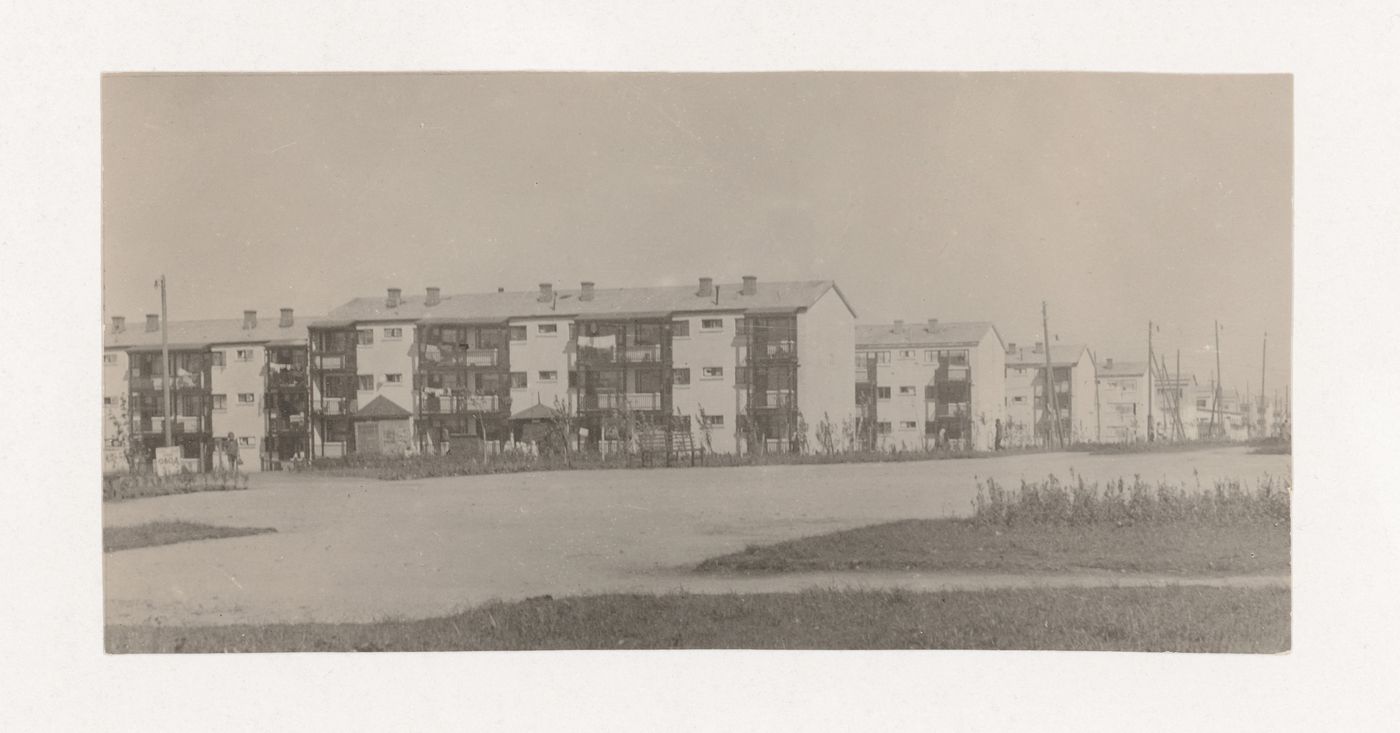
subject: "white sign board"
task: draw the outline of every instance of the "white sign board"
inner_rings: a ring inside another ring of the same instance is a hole
[[[176,475],[181,472],[181,449],[178,445],[173,447],[159,447],[155,449],[154,470],[157,476],[167,476]]]

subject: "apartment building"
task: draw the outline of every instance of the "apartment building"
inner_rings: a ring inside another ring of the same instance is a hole
[[[1108,357],[1099,363],[1096,370],[1099,410],[1099,439],[1104,442],[1127,443],[1148,439],[1148,366],[1146,362],[1120,361]],[[1152,421],[1161,424],[1160,413]],[[1159,408],[1162,401],[1156,400],[1156,404]]]
[[[1030,349],[1013,344],[1007,344],[1005,382],[1007,427],[1009,443],[1014,446],[1051,445],[1065,443],[1102,441],[1096,400],[1097,382],[1096,367],[1087,346],[1054,344],[1049,347],[1049,364],[1054,374],[1055,400],[1047,399],[1047,346],[1038,342]],[[1058,408],[1059,428],[1057,432],[1051,409]]]
[[[762,283],[748,276],[740,283],[722,285],[701,277],[698,286],[604,289],[584,281],[577,290],[560,290],[546,282],[536,291],[445,295],[431,287],[420,297],[404,297],[401,290],[389,289],[386,297],[355,298],[311,326],[312,441],[318,455],[490,449],[514,442],[540,442],[561,414],[569,417],[572,444],[607,451],[642,430],[689,436],[690,444],[715,451],[792,450],[810,446],[813,425],[824,417],[840,422],[855,411],[846,370],[854,345],[854,312],[832,281]]]
[[[114,316],[104,339],[104,469],[115,471],[150,462],[156,447],[164,446],[164,380],[170,375],[172,444],[180,446],[183,465],[194,472],[224,465],[228,436],[238,445],[242,470],[254,471],[277,467],[281,462],[309,454],[307,422],[308,418],[307,347],[305,326],[298,323],[291,309],[283,309],[276,320],[259,320],[256,311],[245,311],[241,319],[173,321],[166,326],[170,362],[163,362],[159,316],[149,314],[142,329],[128,329],[124,317]]]
[[[999,334],[990,322],[943,323],[933,318],[925,322],[857,325],[855,353],[856,397],[868,422],[874,421],[874,444],[883,448],[926,448],[938,446],[992,450],[996,444],[999,425],[1004,432],[1004,387],[1006,350]]]

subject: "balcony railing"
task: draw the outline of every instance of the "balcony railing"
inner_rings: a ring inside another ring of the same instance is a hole
[[[314,359],[315,368],[321,371],[335,371],[342,370],[347,368],[346,358],[342,355],[316,355]]]
[[[297,432],[304,431],[306,427],[306,415],[302,414],[293,414],[269,419],[269,426],[272,432]]]
[[[795,395],[791,392],[771,390],[767,391],[760,391],[752,393],[750,397],[751,401],[750,406],[754,408],[767,409],[790,409],[796,406]]]
[[[501,360],[499,350],[480,348],[475,349],[463,348],[451,345],[439,345],[429,344],[424,346],[422,360],[424,367],[480,367],[489,368],[498,366]]]
[[[425,396],[420,403],[420,408],[423,414],[454,414],[468,412],[492,412],[499,411],[503,403],[501,397],[494,395],[446,395],[442,396]]]
[[[305,389],[308,383],[306,373],[292,368],[280,371],[274,371],[269,375],[268,382],[270,388],[275,389]]]
[[[171,390],[203,389],[205,382],[202,374],[195,375],[178,375],[171,380]],[[160,391],[164,389],[164,377],[156,376],[152,377],[138,377],[131,380],[132,389],[136,391]]]
[[[197,416],[177,416],[171,418],[172,434],[207,432],[205,420]],[[143,416],[138,416],[139,431],[147,433],[164,433],[164,418],[159,416]]]
[[[324,398],[312,404],[314,409],[323,415],[346,415],[353,414],[355,410],[355,400],[344,398]]]
[[[783,340],[769,340],[756,343],[748,357],[750,361],[780,361],[797,359],[796,339],[785,339]]]
[[[660,393],[597,393],[581,395],[580,400],[580,408],[584,410],[617,410],[650,411],[660,410],[662,402]]]
[[[606,346],[595,346],[581,343],[578,348],[578,363],[584,365],[611,364],[660,364],[662,350],[660,345]]]

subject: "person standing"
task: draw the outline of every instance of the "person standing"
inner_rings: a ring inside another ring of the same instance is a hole
[[[227,435],[225,450],[228,464],[231,470],[237,475],[238,470],[238,466],[241,461],[239,454],[239,449],[235,433],[231,432]]]
[[[1003,428],[1001,420],[998,417],[995,421],[994,448],[995,451],[999,451],[1002,449],[1003,433]]]

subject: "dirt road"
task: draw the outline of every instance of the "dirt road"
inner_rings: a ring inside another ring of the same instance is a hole
[[[616,591],[666,591],[785,590],[814,585],[905,585],[912,588],[971,587],[987,581],[965,576],[852,576],[825,574],[763,579],[694,576],[687,569],[704,558],[763,543],[895,519],[945,516],[968,512],[978,476],[1009,483],[1077,472],[1090,480],[1142,477],[1211,485],[1216,478],[1254,479],[1289,475],[1290,456],[1250,456],[1243,448],[1184,453],[1127,455],[1043,454],[913,463],[664,470],[554,472],[392,482],[281,474],[254,477],[251,490],[146,499],[105,505],[104,524],[119,527],[167,518],[222,525],[276,527],[275,534],[130,550],[103,556],[107,622],[186,624],[288,621],[356,621],[441,614],[494,599]],[[1166,582],[1142,577],[1132,582]]]

